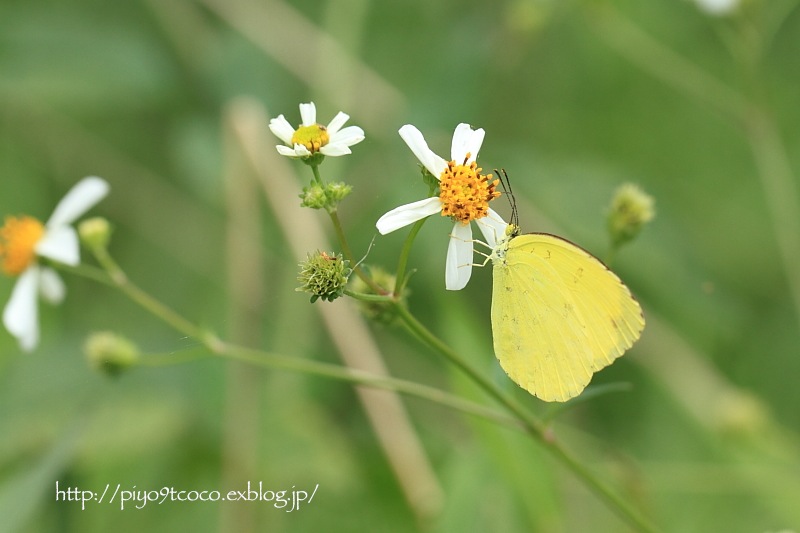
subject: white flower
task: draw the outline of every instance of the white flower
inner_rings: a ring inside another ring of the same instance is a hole
[[[476,221],[487,244],[494,249],[498,238],[504,236],[507,223],[487,204],[500,193],[494,189],[498,182],[489,175],[482,175],[475,161],[483,141],[485,133],[483,129],[473,130],[468,124],[462,123],[456,127],[451,144],[451,160],[448,162],[430,150],[420,131],[412,125],[405,125],[399,131],[400,135],[425,168],[440,181],[440,195],[401,206],[386,213],[377,221],[376,226],[381,234],[389,233],[438,212],[454,219],[454,224],[447,251],[445,278],[447,290],[459,290],[466,286],[471,276],[474,243],[470,221]]]
[[[293,128],[283,115],[270,120],[269,127],[272,132],[283,141],[286,145],[276,145],[278,152],[283,155],[296,158],[307,158],[318,152],[326,156],[342,156],[352,153],[349,147],[365,140],[364,132],[359,126],[342,127],[350,117],[346,114],[340,111],[327,126],[317,124],[315,103],[299,104],[302,123],[297,129]]]
[[[63,281],[53,269],[39,265],[36,258],[43,257],[72,266],[78,265],[80,260],[78,235],[69,225],[108,194],[109,187],[106,181],[97,177],[87,177],[75,185],[58,204],[46,224],[42,225],[39,221],[31,217],[7,217],[5,224],[0,230],[0,267],[8,275],[19,275],[2,315],[3,323],[9,332],[18,339],[21,348],[25,351],[31,351],[36,347],[39,337],[38,314],[38,294],[53,304],[62,302],[66,291]]]

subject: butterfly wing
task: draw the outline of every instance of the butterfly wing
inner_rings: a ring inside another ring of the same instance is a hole
[[[610,364],[627,350],[639,337],[644,327],[644,320],[640,306],[620,279],[601,262],[583,249],[561,238],[548,234],[534,233],[511,238],[504,258],[494,260],[493,279],[492,321],[495,353],[502,367],[512,380],[544,401],[565,401],[581,393],[595,372]]]

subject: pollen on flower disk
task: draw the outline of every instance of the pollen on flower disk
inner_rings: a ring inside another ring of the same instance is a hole
[[[450,161],[440,177],[440,198],[442,205],[442,216],[448,216],[465,224],[472,220],[476,220],[487,216],[489,202],[500,195],[500,191],[495,190],[500,180],[492,180],[490,175],[481,175],[482,168],[478,167],[475,161],[467,164],[470,155],[468,153],[463,163],[458,165],[455,161]]]
[[[43,224],[36,219],[28,216],[16,217],[10,216],[5,219],[5,223],[0,229],[0,268],[6,274],[12,276],[18,275],[25,271],[35,259],[35,247],[45,232]]]
[[[294,133],[291,139],[292,146],[297,144],[305,146],[311,153],[319,152],[320,148],[328,144],[330,140],[330,136],[325,126],[318,124],[313,124],[309,126],[300,126]]]

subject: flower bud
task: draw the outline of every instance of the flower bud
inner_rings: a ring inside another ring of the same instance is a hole
[[[654,199],[634,184],[627,183],[620,186],[615,193],[609,210],[607,224],[613,247],[615,248],[634,239],[638,234],[644,225],[654,217]]]
[[[308,254],[307,260],[299,264],[300,272],[297,279],[302,285],[295,290],[310,293],[312,303],[321,298],[327,301],[332,301],[343,294],[351,271],[348,261],[343,259],[341,255],[330,255],[325,252],[317,252],[313,254]]]
[[[337,182],[335,183],[330,183],[326,185],[326,194],[328,201],[328,209],[334,208],[347,196],[352,192],[352,187],[344,182]]]
[[[95,332],[89,335],[84,345],[84,352],[91,367],[112,376],[117,375],[127,368],[138,363],[140,354],[137,346],[126,338],[115,333],[106,331],[107,332]]]
[[[327,207],[327,194],[324,186],[316,182],[315,182],[310,185],[303,188],[302,192],[299,197],[302,199],[301,206],[304,207],[308,207],[314,209],[321,209]]]
[[[342,182],[330,183],[324,185],[314,181],[311,185],[304,187],[300,197],[302,199],[301,206],[316,209],[325,209],[329,212],[335,212],[339,203],[353,190],[351,186]]]
[[[102,217],[94,217],[82,221],[78,226],[78,231],[80,239],[85,246],[89,248],[103,248],[107,247],[110,240],[112,230],[109,221]]]

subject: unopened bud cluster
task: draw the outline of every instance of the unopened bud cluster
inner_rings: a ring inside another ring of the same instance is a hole
[[[352,187],[342,182],[337,182],[324,184],[313,182],[311,185],[304,187],[300,197],[302,201],[300,206],[316,209],[325,209],[330,212],[336,211],[338,204],[352,191]]]

